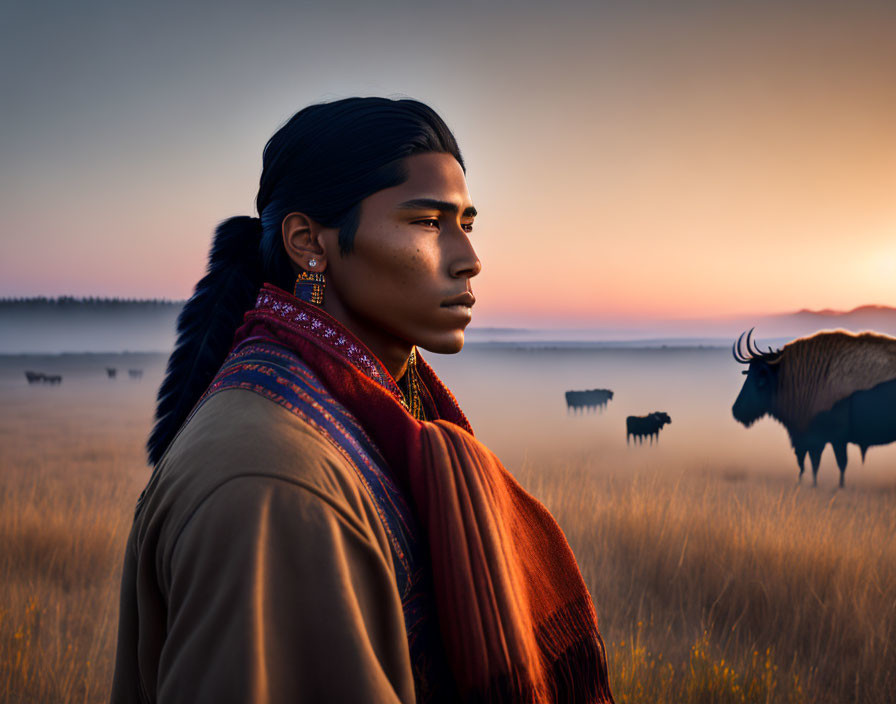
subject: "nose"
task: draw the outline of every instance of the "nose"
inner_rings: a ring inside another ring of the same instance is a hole
[[[449,268],[450,275],[454,278],[471,278],[479,274],[482,268],[481,262],[477,255],[473,246],[466,232],[461,229],[458,239],[461,245],[458,251],[454,253]]]
[[[474,253],[472,258],[465,262],[457,262],[452,268],[451,275],[455,278],[471,278],[479,274],[481,270],[481,262]]]

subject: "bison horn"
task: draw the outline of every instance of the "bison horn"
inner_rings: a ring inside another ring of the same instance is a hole
[[[752,328],[748,331],[742,332],[737,341],[732,346],[732,353],[736,361],[740,363],[749,363],[756,359],[760,359],[769,364],[776,364],[780,362],[782,357],[782,349],[775,350],[769,347],[767,352],[762,352],[757,343],[752,340],[752,335],[755,328]]]
[[[747,343],[747,350],[750,354],[751,357],[761,357],[762,353],[756,344],[756,343],[751,340],[752,334],[755,328],[751,328],[751,329],[747,335],[746,345]]]
[[[741,347],[743,338],[746,333],[742,332],[738,339],[736,343],[733,343],[732,348],[732,353],[735,360],[740,363],[748,363],[749,359],[741,353]]]

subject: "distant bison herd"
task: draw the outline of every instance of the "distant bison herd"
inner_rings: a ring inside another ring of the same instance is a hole
[[[752,331],[742,334],[731,350],[735,360],[747,365],[745,382],[732,408],[735,419],[747,427],[766,415],[770,415],[784,425],[787,430],[802,476],[807,453],[812,466],[813,485],[817,485],[817,474],[823,449],[830,442],[840,471],[840,487],[844,485],[848,442],[859,446],[863,462],[869,446],[896,442],[896,338],[872,333],[853,334],[842,331],[819,332],[812,336],[795,340],[776,350],[763,351],[753,342]]]
[[[815,486],[823,448],[831,444],[840,472],[840,487],[844,486],[848,443],[858,445],[864,462],[868,447],[896,442],[896,338],[869,332],[856,334],[840,331],[825,331],[793,341],[776,350],[769,348],[763,352],[753,340],[752,331],[741,335],[732,347],[733,359],[746,366],[744,383],[732,408],[733,418],[747,427],[768,414],[786,427],[798,463],[800,480],[804,472],[806,455],[810,459]],[[667,412],[655,411],[643,416],[628,415],[626,419],[626,443],[658,440],[660,430],[672,420]],[[568,390],[565,397],[568,410],[575,412],[605,408],[615,393],[610,389]],[[28,384],[61,384],[62,375],[25,370]],[[143,369],[127,369],[129,378],[136,380],[143,377]],[[109,379],[117,378],[117,368],[107,367],[105,371]]]
[[[41,383],[54,385],[62,383],[62,376],[58,374],[48,374],[41,372],[27,370],[24,372],[28,384],[37,384]],[[128,374],[131,379],[141,379],[143,375],[143,369],[128,369]],[[117,368],[107,368],[105,370],[108,377],[114,379],[117,374]]]

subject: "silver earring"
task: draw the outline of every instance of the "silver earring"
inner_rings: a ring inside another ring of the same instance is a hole
[[[313,259],[310,259],[308,263],[310,267],[314,267],[317,266],[318,262],[316,259],[312,258]]]

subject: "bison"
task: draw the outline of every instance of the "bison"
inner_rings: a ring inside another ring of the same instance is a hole
[[[41,372],[37,372],[26,370],[25,373],[28,384],[39,383],[58,384],[62,382],[62,375],[49,375]]]
[[[790,342],[780,349],[763,352],[752,342],[752,331],[741,335],[732,348],[735,361],[750,365],[744,372],[747,378],[732,408],[735,419],[747,427],[766,415],[770,415],[786,427],[799,467],[801,480],[807,453],[813,469],[813,485],[817,487],[817,474],[823,449],[828,443],[832,445],[840,472],[840,486],[844,487],[847,443],[852,442],[861,448],[863,461],[869,445],[887,444],[896,440],[896,338],[869,332],[855,334],[839,330],[822,332]]]
[[[570,391],[564,392],[568,410],[577,410],[585,408],[600,408],[601,410],[607,405],[608,401],[613,399],[614,394],[612,390],[604,389],[592,389],[594,390],[574,391]]]
[[[653,412],[645,416],[628,416],[626,419],[626,437],[627,445],[632,436],[642,444],[644,436],[649,436],[651,445],[655,437],[658,442],[658,434],[664,425],[671,423],[671,418],[666,412]]]

